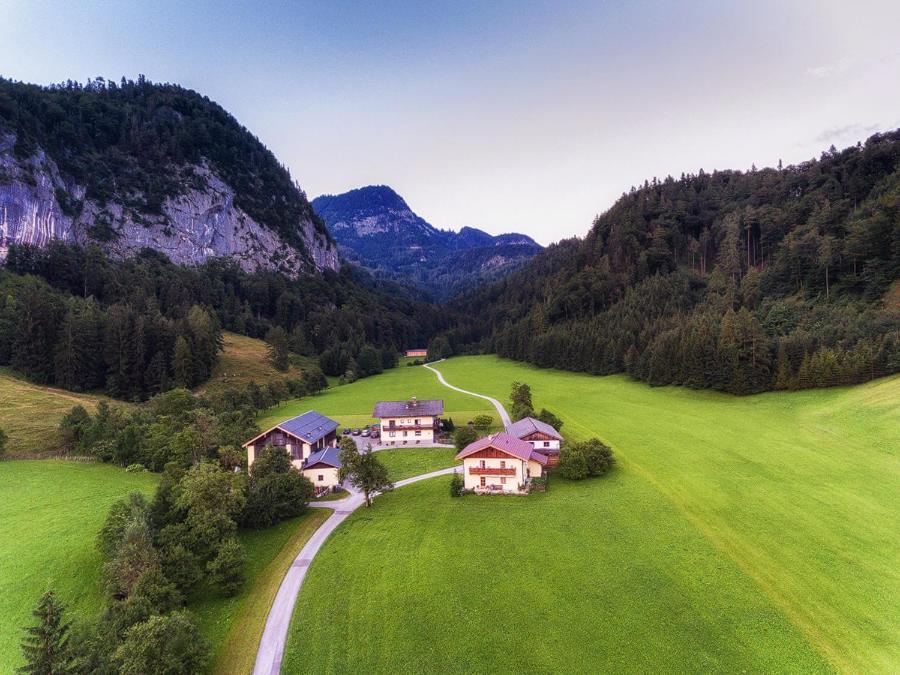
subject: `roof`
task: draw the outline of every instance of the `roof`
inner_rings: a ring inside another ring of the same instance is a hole
[[[338,428],[339,423],[315,411],[309,411],[278,424],[265,431],[244,444],[246,446],[272,431],[278,429],[290,434],[310,444],[314,443]]]
[[[543,465],[548,463],[548,457],[534,450],[531,444],[505,432],[499,432],[477,440],[470,444],[456,455],[455,459],[461,460],[486,448],[493,448],[499,451],[510,455],[524,461],[534,460]]]
[[[328,447],[314,453],[308,457],[304,465],[304,469],[312,467],[317,464],[323,464],[340,469],[342,465],[339,459],[339,449],[334,447]]]
[[[443,414],[444,409],[443,400],[419,400],[414,397],[407,401],[386,401],[378,402],[374,408],[373,417],[378,418],[405,417],[418,415],[425,416],[438,416]]]
[[[561,434],[552,426],[540,420],[530,417],[526,417],[512,424],[508,427],[507,432],[519,439],[536,432],[543,433],[559,440],[563,440]]]

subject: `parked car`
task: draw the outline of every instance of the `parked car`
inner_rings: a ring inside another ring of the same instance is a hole
[[[375,428],[374,427],[371,431],[370,436],[373,438],[378,438],[380,437],[380,433],[379,429]]]
[[[345,428],[342,430],[342,434],[345,435],[350,435],[351,433],[351,429],[349,428]]]
[[[369,428],[364,428],[361,433],[362,436],[365,437],[369,437],[371,432]]]
[[[352,431],[352,435],[354,436],[358,436],[361,435],[361,429],[358,428],[354,428]]]

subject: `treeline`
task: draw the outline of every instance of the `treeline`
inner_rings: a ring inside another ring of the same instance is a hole
[[[840,152],[832,148],[819,159],[796,166],[742,172],[703,173],[650,182],[624,196],[597,220],[584,241],[568,240],[545,251],[512,277],[456,300],[452,307],[468,318],[445,334],[453,351],[489,351],[542,366],[602,374],[624,372],[655,385],[674,384],[744,393],[856,383],[900,371],[900,157],[900,132],[892,132]]]
[[[276,326],[284,331],[286,347],[298,355],[319,356],[324,373],[352,380],[394,366],[399,349],[423,342],[448,321],[436,307],[407,299],[351,269],[291,279],[274,271],[248,273],[231,261],[217,258],[197,267],[177,267],[161,254],[150,250],[123,261],[113,260],[95,246],[83,248],[53,241],[45,248],[14,245],[9,248],[5,271],[0,268],[0,363],[9,364],[35,380],[76,390],[104,389],[112,397],[141,400],[175,386],[193,387],[208,378],[216,361],[222,329],[263,339]]]
[[[255,220],[278,232],[283,240],[305,251],[297,226],[301,219],[312,220],[322,238],[331,236],[287,171],[264,145],[226,111],[206,97],[177,85],[152,83],[141,75],[137,81],[96,78],[83,85],[72,81],[46,88],[0,78],[0,131],[16,134],[14,153],[24,159],[41,149],[53,158],[65,178],[86,188],[85,196],[102,204],[112,200],[139,213],[160,214],[165,200],[188,191],[195,181],[192,168],[207,163],[235,190],[235,204]],[[63,198],[60,206],[71,216],[77,216],[84,203]]]

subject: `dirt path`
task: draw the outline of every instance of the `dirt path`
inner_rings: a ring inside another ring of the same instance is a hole
[[[441,372],[429,364],[423,364],[423,367],[435,373],[440,383],[445,386],[453,390],[489,401],[496,409],[504,426],[504,429],[508,429],[512,423],[510,417],[502,404],[497,399],[481,394],[463,389],[450,384],[446,380]],[[437,361],[433,363],[438,363],[441,361]]]

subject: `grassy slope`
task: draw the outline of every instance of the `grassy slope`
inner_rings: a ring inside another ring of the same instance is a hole
[[[315,396],[288,401],[269,410],[258,421],[261,428],[266,429],[281,421],[309,410],[314,409],[337,420],[344,426],[361,427],[374,421],[371,416],[375,403],[381,400],[404,400],[414,395],[421,399],[444,399],[445,415],[452,417],[457,425],[464,423],[477,414],[494,412],[488,403],[480,399],[449,390],[438,383],[433,373],[421,367],[399,367],[386,371],[381,375],[360,380],[352,384],[335,387]]]
[[[371,510],[359,509],[339,528],[314,561],[296,606],[283,673],[399,672],[710,672],[823,671],[827,667],[800,634],[739,569],[718,552],[644,481],[622,471],[607,478],[578,484],[556,481],[548,493],[523,498],[472,496],[454,500],[448,496],[446,477],[411,485],[378,498]]]
[[[565,436],[599,436],[614,446],[621,464],[612,477],[573,485],[556,479],[549,493],[524,500],[477,498],[450,501],[442,478],[382,496],[374,511],[355,513],[334,535],[315,561],[301,593],[291,631],[286,671],[386,670],[512,668],[523,670],[809,670],[895,671],[900,659],[900,542],[896,536],[900,515],[896,432],[900,418],[900,377],[854,388],[741,398],[672,388],[653,389],[620,377],[600,378],[538,369],[490,357],[467,357],[439,365],[452,384],[504,398],[514,378],[531,383],[537,406],[547,406],[565,419]],[[320,616],[334,617],[340,608],[347,619],[319,621]],[[358,641],[360,633],[379,639]]]
[[[272,381],[279,380],[296,379],[300,374],[300,368],[292,364],[287,372],[281,372],[272,367],[268,361],[266,343],[261,340],[225,331],[223,335],[224,345],[217,364],[210,379],[200,387],[201,391],[211,394],[232,387],[242,387],[252,381],[260,385],[264,385]]]
[[[472,357],[441,364],[449,382],[504,398],[514,378],[530,382],[537,406],[546,405],[563,416],[567,436],[598,435],[616,448],[626,470],[641,476],[685,515],[704,536],[739,566],[839,669],[870,671],[894,671],[900,664],[900,499],[900,464],[898,460],[900,417],[900,376],[853,388],[767,394],[745,398],[674,388],[652,389],[620,377],[601,378],[539,369],[491,357]]]
[[[413,448],[400,448],[378,451],[376,457],[387,467],[390,479],[395,482],[410,477],[452,466],[458,463],[454,460],[456,449],[440,448]]]
[[[70,607],[70,616],[84,615],[99,611],[101,600],[99,587],[100,557],[93,542],[111,503],[133,490],[141,490],[149,496],[154,490],[159,477],[150,473],[134,474],[106,465],[66,461],[0,461],[0,665],[0,671],[5,672],[20,663],[19,643],[22,636],[21,627],[31,623],[31,611],[44,591],[53,588]]]
[[[252,671],[257,649],[271,604],[284,577],[295,557],[315,531],[331,514],[330,509],[316,508],[299,517],[281,523],[265,530],[239,532],[239,538],[245,549],[247,582],[241,592],[233,598],[224,598],[213,592],[191,599],[190,608],[197,614],[202,633],[212,646],[211,671],[217,674],[246,674]]]
[[[7,368],[0,368],[0,427],[10,436],[7,450],[9,457],[26,456],[51,452],[59,449],[58,425],[63,416],[74,406],[80,404],[92,412],[101,397],[62,390],[33,384],[15,376]]]

